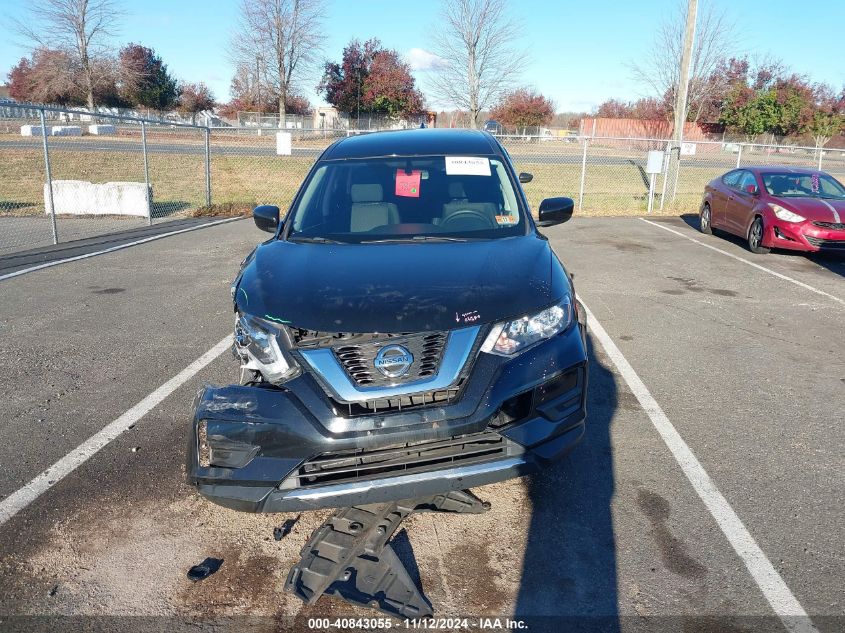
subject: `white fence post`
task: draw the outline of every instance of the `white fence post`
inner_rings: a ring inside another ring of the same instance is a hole
[[[150,194],[150,185],[148,163],[148,158],[146,136],[146,122],[142,120],[141,125],[142,148],[145,183],[145,192],[147,204],[147,209],[148,225],[151,226],[152,222],[152,202]]]
[[[53,245],[58,244],[58,240],[55,208],[52,183],[51,167],[50,162],[47,137],[48,133],[46,129],[45,112],[42,107],[39,111],[45,166],[45,174],[47,186],[47,201],[49,202]]]
[[[660,203],[660,211],[663,211],[666,192],[667,181],[669,174],[669,169],[671,154],[671,141],[667,141],[666,148],[664,152],[664,155],[662,187]]]
[[[581,211],[583,206],[583,202],[585,182],[586,165],[587,155],[588,140],[585,136],[583,140],[584,143],[582,157],[582,168],[580,181],[578,210]]]
[[[205,129],[205,167],[206,189],[206,206],[211,207],[211,182],[210,159],[210,130],[207,126]]]
[[[739,142],[738,147],[738,151],[737,155],[736,168],[739,168],[741,164],[741,160],[743,144]]]

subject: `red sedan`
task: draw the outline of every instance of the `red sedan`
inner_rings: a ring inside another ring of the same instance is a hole
[[[745,167],[731,171],[707,184],[700,212],[700,228],[703,233],[711,234],[713,229],[720,229],[745,238],[751,251],[758,254],[767,253],[772,248],[806,251],[834,251],[845,253],[845,186],[825,172],[799,168],[770,166],[766,167]]]

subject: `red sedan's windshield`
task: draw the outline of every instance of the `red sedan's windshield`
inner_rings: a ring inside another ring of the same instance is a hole
[[[787,172],[768,172],[762,174],[763,182],[768,194],[779,197],[813,197],[837,199],[845,199],[845,187],[830,175],[821,172],[802,174]]]

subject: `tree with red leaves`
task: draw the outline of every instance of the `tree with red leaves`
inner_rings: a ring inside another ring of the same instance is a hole
[[[108,41],[112,37],[123,14],[120,4],[114,0],[34,0],[28,3],[28,11],[22,20],[11,19],[11,26],[25,40],[31,42],[34,50],[47,49],[67,57],[71,63],[63,77],[52,76],[64,83],[74,82],[74,92],[82,90],[84,97],[83,101],[90,110],[96,103],[98,90],[103,90],[102,82],[109,83],[113,77],[110,64],[104,63]],[[106,85],[106,95],[110,92]]]
[[[600,104],[596,111],[595,116],[598,118],[626,118],[642,120],[656,120],[663,121],[668,120],[668,110],[664,101],[648,97],[627,103],[617,99],[610,99]]]
[[[837,94],[828,86],[824,84],[816,84],[813,97],[815,107],[807,124],[807,130],[814,140],[816,147],[824,147],[833,137],[845,133],[845,89]]]
[[[181,82],[178,88],[179,95],[176,106],[178,111],[182,113],[191,115],[192,123],[196,123],[196,114],[205,110],[211,110],[215,105],[214,97],[210,89],[203,82],[195,83],[191,83]]]
[[[599,118],[631,118],[631,109],[630,105],[621,100],[612,98],[607,100],[599,105],[594,115]]]
[[[21,102],[45,103],[69,106],[78,106],[86,103],[86,96],[78,77],[80,71],[70,55],[59,50],[40,48],[33,52],[31,59],[23,58],[8,74],[10,96]]]
[[[382,114],[395,118],[420,113],[423,109],[423,96],[416,87],[409,65],[402,61],[397,51],[383,48],[379,40],[375,38],[363,42],[353,39],[344,49],[341,63],[326,62],[323,79],[317,88],[327,101],[340,111],[358,116],[359,113]]]
[[[119,51],[119,71],[120,97],[129,104],[146,107],[161,111],[170,109],[175,105],[178,97],[177,81],[168,73],[167,67],[153,49],[138,44],[130,43]]]
[[[230,85],[231,101],[220,108],[219,112],[222,116],[234,119],[239,112],[278,113],[279,95],[273,83],[264,79],[253,65],[243,64],[238,64]],[[286,114],[301,116],[309,115],[312,111],[312,106],[308,99],[291,90],[286,94],[285,103],[285,110]]]
[[[506,127],[526,133],[527,128],[538,128],[549,123],[555,115],[554,103],[541,94],[527,88],[521,88],[506,95],[491,111],[491,118],[496,120]]]

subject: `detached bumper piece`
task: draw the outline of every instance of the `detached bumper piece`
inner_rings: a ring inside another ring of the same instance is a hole
[[[284,591],[292,593],[308,604],[313,604],[324,594],[333,595],[353,604],[375,608],[391,616],[412,618],[427,617],[433,614],[432,607],[417,587],[388,541],[396,531],[403,520],[414,511],[436,511],[477,514],[487,511],[490,505],[466,490],[427,497],[386,503],[356,506],[336,510],[312,535],[301,550],[301,561],[289,572]]]

